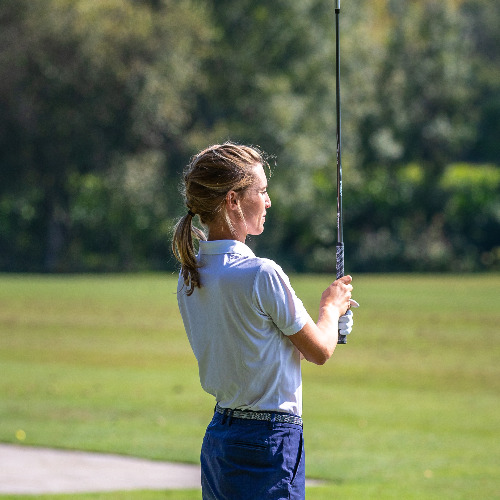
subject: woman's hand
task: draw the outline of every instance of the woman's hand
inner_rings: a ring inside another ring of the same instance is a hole
[[[332,355],[336,347],[338,339],[339,317],[346,313],[351,306],[351,294],[353,289],[351,276],[345,276],[331,283],[321,296],[319,315],[316,325],[311,318],[300,331],[289,337],[292,342],[307,360],[320,365],[325,363]],[[352,301],[353,305],[358,303]]]
[[[348,275],[334,281],[322,294],[320,302],[320,316],[319,320],[321,320],[322,312],[330,314],[336,314],[336,321],[341,316],[346,313],[350,306],[350,301],[353,288],[352,283],[352,277]]]

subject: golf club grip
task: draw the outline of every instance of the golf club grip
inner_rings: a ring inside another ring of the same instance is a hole
[[[336,248],[336,278],[338,279],[344,276],[344,243],[337,243]],[[338,344],[346,344],[346,336],[339,333],[338,338]]]

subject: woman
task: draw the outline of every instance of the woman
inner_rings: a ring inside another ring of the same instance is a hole
[[[337,344],[339,327],[344,335],[352,329],[351,296],[351,276],[346,276],[332,283],[322,294],[318,322],[314,322],[294,292],[288,278],[273,260],[257,258],[245,242],[247,235],[258,235],[263,232],[267,210],[272,206],[267,192],[266,161],[257,149],[230,143],[208,147],[194,157],[184,173],[184,191],[187,213],[179,221],[174,232],[173,251],[181,265],[178,292],[178,304],[190,344],[198,362],[200,379],[203,389],[214,396],[217,402],[213,418],[206,431],[201,451],[202,493],[204,499],[230,500],[259,499],[303,499],[305,495],[305,469],[302,430],[302,390],[300,362],[302,358],[317,364],[324,364],[331,356]],[[208,231],[208,235],[191,225],[195,214]],[[193,234],[200,240],[197,256],[192,239]]]

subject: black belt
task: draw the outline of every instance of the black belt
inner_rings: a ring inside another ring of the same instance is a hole
[[[223,415],[229,415],[233,418],[267,421],[272,421],[282,423],[289,423],[303,426],[303,421],[301,417],[285,413],[275,412],[256,411],[246,410],[234,410],[227,408],[222,408],[217,404],[215,408],[216,412]]]

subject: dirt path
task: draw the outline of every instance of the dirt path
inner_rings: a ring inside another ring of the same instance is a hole
[[[154,490],[200,488],[200,466],[156,461],[113,455],[75,451],[67,451],[15,445],[0,444],[0,493],[9,494],[75,493],[141,489]]]

